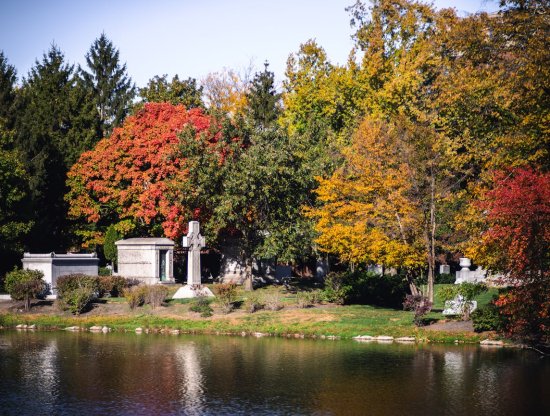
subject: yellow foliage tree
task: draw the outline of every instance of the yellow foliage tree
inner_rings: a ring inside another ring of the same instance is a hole
[[[391,123],[378,119],[366,118],[353,137],[352,144],[343,151],[344,164],[328,179],[318,178],[320,186],[316,189],[319,207],[306,209],[307,215],[316,221],[315,228],[319,235],[316,241],[322,251],[333,253],[346,262],[368,264],[376,263],[405,270],[412,293],[418,294],[415,278],[428,262],[429,285],[426,296],[433,301],[433,277],[438,229],[437,211],[450,195],[452,173],[444,168],[442,156],[452,150],[447,150],[448,142],[432,128],[412,123],[401,116],[396,123]]]

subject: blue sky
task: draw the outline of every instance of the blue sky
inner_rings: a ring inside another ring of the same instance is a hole
[[[349,16],[345,9],[356,0],[155,0],[47,0],[0,0],[0,48],[17,70],[19,78],[26,76],[36,59],[41,57],[53,42],[63,51],[68,63],[84,65],[84,57],[93,42],[103,31],[120,51],[120,59],[127,64],[128,73],[139,87],[144,86],[151,77],[164,74],[201,79],[210,72],[218,71],[225,67],[242,70],[252,63],[256,69],[261,69],[264,61],[269,61],[278,81],[282,81],[288,55],[298,50],[300,44],[313,37],[324,48],[333,63],[344,63],[351,48]],[[482,10],[493,11],[497,9],[497,1],[475,0],[456,1],[436,0],[435,7],[453,7],[463,14]]]

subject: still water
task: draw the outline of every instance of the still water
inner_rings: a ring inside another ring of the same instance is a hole
[[[1,331],[0,336],[0,415],[334,415],[550,415],[550,358],[541,359],[534,352],[503,349],[482,349],[476,346],[427,346],[360,344],[351,341],[291,340],[276,338],[254,338],[199,336],[163,336],[159,335],[23,332]]]

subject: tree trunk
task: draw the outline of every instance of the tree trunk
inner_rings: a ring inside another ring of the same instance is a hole
[[[422,294],[416,285],[414,281],[414,278],[411,272],[407,272],[406,274],[407,282],[408,282],[411,293],[413,296],[417,296]]]
[[[426,236],[428,253],[428,265],[427,288],[426,296],[433,305],[434,297],[434,285],[435,263],[435,236],[436,228],[435,205],[435,178],[432,171],[430,187],[431,185],[430,200],[429,223],[428,223]]]
[[[31,299],[29,295],[27,295],[26,294],[25,299],[24,305],[25,311],[29,311],[30,309],[30,303]]]
[[[246,262],[246,266],[245,271],[246,269],[246,275],[244,283],[244,290],[249,291],[253,291],[252,267],[252,259],[248,256],[247,255]]]

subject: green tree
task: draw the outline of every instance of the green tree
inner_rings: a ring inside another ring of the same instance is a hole
[[[0,51],[0,119],[5,123],[7,128],[11,128],[14,120],[14,109],[12,108],[16,98],[15,84],[17,79],[15,67],[9,64],[7,59],[2,51]]]
[[[174,105],[182,104],[187,108],[205,107],[202,98],[203,87],[197,85],[196,79],[192,78],[185,80],[180,80],[176,74],[169,83],[166,74],[160,77],[156,76],[150,79],[146,87],[140,89],[139,93],[143,103],[148,102],[168,102]]]
[[[24,238],[28,233],[32,225],[28,208],[28,179],[19,152],[13,149],[13,132],[4,129],[0,120],[0,256],[3,260],[0,269],[1,275],[18,260],[24,247],[22,243]]]
[[[119,63],[119,52],[103,32],[93,43],[86,55],[86,63],[89,71],[78,68],[86,88],[91,94],[100,125],[101,137],[107,137],[115,126],[119,126],[129,112],[132,105],[132,101],[136,93],[136,89],[127,73],[126,66]]]
[[[107,229],[105,233],[103,248],[103,252],[106,260],[110,261],[113,267],[116,267],[117,261],[117,253],[118,255],[117,248],[115,242],[123,238],[123,237],[117,230],[115,225],[110,225]]]
[[[18,111],[15,129],[15,146],[21,155],[28,175],[34,226],[28,241],[28,249],[50,251],[66,248],[69,239],[68,224],[66,217],[67,207],[63,200],[63,196],[66,192],[65,184],[66,172],[82,148],[86,147],[94,134],[94,123],[87,125],[84,121],[82,106],[87,102],[82,96],[78,97],[82,90],[78,90],[73,66],[64,63],[64,56],[56,46],[52,46],[41,61],[37,61],[24,81],[16,102]]]
[[[249,90],[246,95],[247,101],[247,109],[248,117],[256,128],[264,129],[273,124],[277,119],[280,113],[280,99],[281,95],[275,89],[273,72],[268,71],[269,64],[265,62],[263,72],[256,73],[251,83]]]
[[[6,290],[14,300],[23,300],[26,312],[30,309],[30,303],[33,298],[43,293],[47,290],[47,285],[43,278],[43,272],[36,270],[17,269],[16,268],[7,274],[5,278],[4,285]]]
[[[234,230],[240,234],[242,257],[247,267],[247,272],[250,282],[252,263],[252,258],[274,258],[282,262],[293,262],[299,259],[308,257],[311,253],[312,231],[301,212],[301,206],[311,203],[307,200],[311,195],[307,188],[308,183],[297,171],[302,162],[293,151],[292,144],[282,129],[271,129],[253,133],[248,140],[250,145],[238,153],[234,154],[227,167],[227,174],[224,179],[220,203],[214,208],[214,214],[218,219],[221,229]]]

